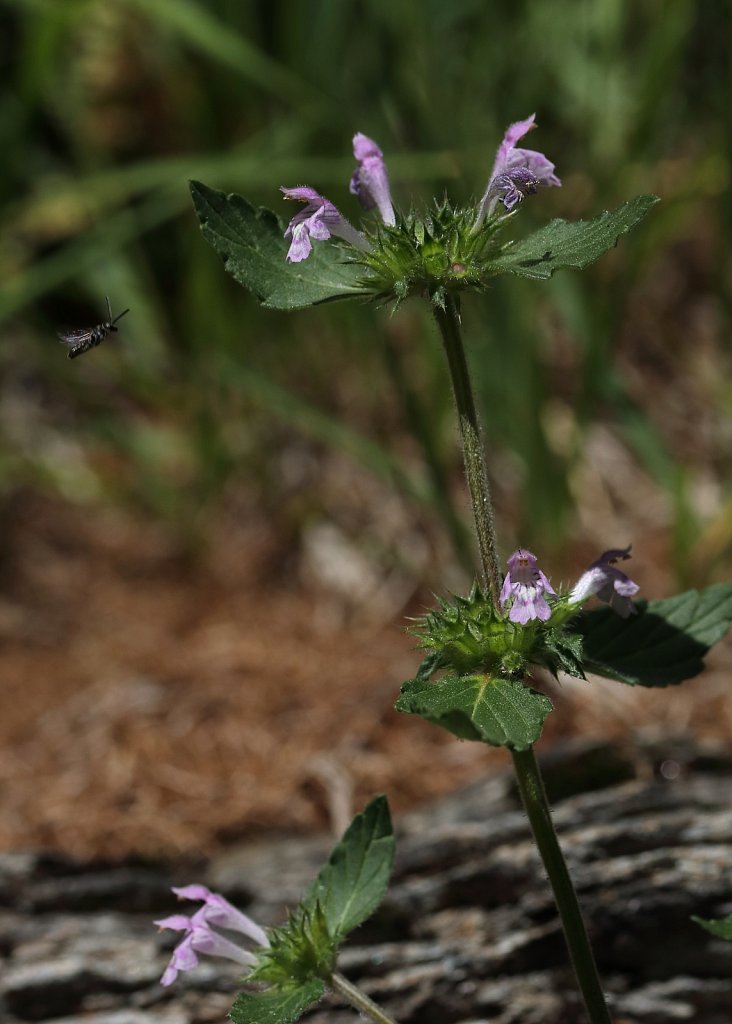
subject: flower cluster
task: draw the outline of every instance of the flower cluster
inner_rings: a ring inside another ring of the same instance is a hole
[[[505,577],[500,596],[500,605],[505,608],[509,604],[509,621],[524,625],[533,620],[547,621],[551,617],[552,611],[544,595],[557,596],[547,577],[539,568],[536,556],[524,549],[518,549],[507,561],[509,571]],[[631,599],[639,590],[639,586],[617,567],[616,562],[630,558],[630,547],[623,549],[611,549],[604,552],[579,579],[569,594],[567,600],[570,607],[579,605],[594,595],[608,604],[620,617],[627,618],[636,611]]]
[[[486,218],[491,217],[499,201],[509,213],[528,195],[534,194],[539,186],[560,186],[561,182],[554,172],[554,165],[540,152],[519,147],[515,144],[535,126],[535,114],[509,126],[497,151],[491,175],[472,226],[472,233],[478,232]],[[344,217],[332,202],[307,185],[292,188],[281,187],[284,197],[307,204],[289,223],[284,236],[290,243],[286,259],[293,264],[310,257],[313,241],[323,241],[333,236],[341,237],[357,250],[368,251],[371,247],[369,240]],[[364,210],[377,210],[384,226],[393,227],[397,224],[386,165],[381,148],[371,139],[359,131],[353,138],[353,151],[357,165],[350,182],[350,192],[356,196]]]
[[[203,885],[193,884],[171,890],[181,899],[202,901],[203,905],[192,915],[175,914],[154,922],[161,929],[170,929],[184,932],[183,938],[175,948],[170,961],[161,979],[161,984],[167,987],[174,982],[179,972],[191,970],[198,965],[198,953],[227,958],[251,968],[257,959],[255,955],[224,936],[216,929],[223,929],[241,934],[262,947],[269,947],[269,941],[264,930],[220,895],[211,891]]]

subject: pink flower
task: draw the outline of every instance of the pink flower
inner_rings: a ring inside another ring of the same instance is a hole
[[[224,957],[250,967],[256,962],[256,956],[216,931],[212,925],[242,934],[262,946],[269,946],[266,933],[261,927],[227,901],[222,895],[212,892],[204,886],[195,884],[171,890],[181,899],[201,900],[204,905],[191,916],[176,914],[154,922],[159,928],[185,932],[184,936],[174,950],[170,961],[161,979],[161,985],[168,986],[174,982],[179,972],[191,970],[199,964],[198,954]]]
[[[377,208],[385,224],[393,226],[396,222],[391,196],[386,166],[382,152],[376,143],[362,133],[357,133],[353,139],[353,151],[359,165],[353,173],[350,184],[350,192],[357,196],[362,206],[366,209]]]
[[[561,182],[554,172],[556,166],[541,152],[517,147],[516,143],[535,126],[535,113],[524,120],[514,123],[509,126],[497,151],[489,182],[481,201],[473,230],[477,230],[487,215],[491,214],[499,201],[503,203],[507,211],[511,210],[529,194],[534,194],[539,186],[561,186]]]
[[[353,227],[340,213],[333,203],[308,186],[300,186],[293,188],[280,188],[286,198],[306,203],[305,207],[292,218],[285,232],[285,238],[291,242],[286,259],[290,262],[300,262],[308,257],[312,250],[311,239],[320,240],[327,240],[333,235],[341,237],[363,251],[369,248],[364,236]]]
[[[546,576],[538,567],[538,559],[526,549],[518,549],[509,558],[507,562],[509,569],[504,581],[500,596],[500,603],[502,607],[512,600],[509,616],[510,621],[523,625],[534,619],[545,621],[551,616],[551,610],[544,597],[544,593],[556,596],[555,592]]]
[[[631,599],[640,590],[639,586],[620,570],[615,567],[615,562],[629,559],[631,547],[623,549],[609,549],[600,556],[579,579],[569,596],[569,604],[579,604],[595,594],[602,601],[607,602],[615,612],[625,619],[637,611]]]

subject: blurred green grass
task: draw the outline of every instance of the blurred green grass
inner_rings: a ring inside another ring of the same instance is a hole
[[[141,507],[185,533],[205,529],[205,513],[232,481],[249,478],[276,507],[278,486],[269,464],[281,429],[305,434],[317,445],[341,451],[396,489],[423,517],[447,523],[453,542],[467,561],[466,525],[450,493],[459,474],[442,354],[424,313],[413,304],[395,317],[357,305],[319,309],[297,316],[264,312],[229,279],[198,233],[185,182],[191,176],[282,211],[277,186],[310,183],[349,210],[350,138],[359,129],[377,138],[388,157],[394,192],[404,204],[447,190],[458,200],[481,194],[505,125],[536,110],[540,127],[531,143],[554,159],[565,186],[526,202],[518,223],[522,233],[552,216],[587,217],[640,192],[657,191],[665,201],[621,248],[583,275],[564,275],[545,285],[499,279],[487,297],[466,302],[468,342],[487,430],[508,480],[498,480],[506,539],[559,550],[572,536],[577,488],[571,482],[598,422],[607,423],[666,497],[672,511],[670,559],[680,580],[713,578],[732,549],[729,446],[718,436],[694,439],[696,412],[689,411],[689,445],[681,446],[664,416],[655,416],[655,387],[676,388],[683,401],[699,316],[711,318],[713,373],[696,399],[717,423],[731,420],[729,333],[732,122],[730,111],[732,16],[728,8],[677,0],[517,3],[500,7],[472,0],[353,3],[281,0],[0,0],[0,53],[2,70],[0,192],[0,487],[7,496],[23,486],[58,489],[75,501],[115,500]],[[98,320],[108,293],[115,308],[132,307],[119,335],[74,365],[53,340],[58,325]],[[695,497],[700,471],[714,478],[717,502],[703,508]]]

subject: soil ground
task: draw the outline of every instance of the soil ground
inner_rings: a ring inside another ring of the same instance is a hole
[[[266,524],[258,520],[221,533],[204,556],[192,560],[175,552],[159,527],[113,510],[94,512],[53,499],[24,496],[7,516],[0,623],[3,711],[0,721],[0,848],[50,848],[82,856],[205,854],[233,839],[264,831],[301,831],[329,824],[337,832],[370,794],[385,790],[397,810],[447,792],[505,763],[506,752],[457,741],[420,721],[391,710],[400,682],[412,674],[419,658],[403,629],[404,615],[417,613],[431,597],[414,593],[396,613],[358,628],[348,613],[333,614],[333,597],[275,571],[278,547]],[[732,653],[728,645],[715,654],[706,676],[683,689],[643,692],[605,682],[549,684],[557,710],[548,720],[543,746],[566,734],[633,737],[640,730],[728,738],[732,721],[728,691]]]

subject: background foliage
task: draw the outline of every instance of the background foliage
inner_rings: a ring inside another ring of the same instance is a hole
[[[684,584],[722,578],[732,545],[730,478],[730,166],[732,135],[729,9],[682,0],[515,3],[498,9],[475,0],[348,3],[283,0],[0,0],[0,50],[2,70],[0,196],[0,485],[7,498],[25,486],[54,489],[80,502],[121,501],[159,517],[193,541],[233,481],[254,482],[264,507],[291,533],[319,511],[317,486],[304,503],[289,498],[278,457],[295,434],[321,453],[337,449],[395,488],[433,530],[447,510],[454,540],[465,548],[457,457],[438,339],[424,331],[426,312],[411,304],[394,316],[359,304],[290,316],[262,311],[226,274],[198,232],[185,180],[193,177],[282,211],[277,186],[311,183],[349,210],[350,138],[357,129],[377,138],[388,157],[394,191],[404,205],[447,189],[456,201],[481,194],[504,126],[536,109],[540,127],[531,142],[555,160],[565,188],[542,193],[520,212],[525,231],[553,216],[589,217],[640,192],[657,192],[665,201],[618,251],[582,275],[564,274],[545,284],[502,279],[487,300],[466,303],[468,339],[495,466],[506,540],[558,548],[582,526],[571,507],[587,499],[587,473],[599,439],[609,438],[664,500],[664,554]],[[119,336],[73,365],[53,339],[57,326],[98,321],[109,293],[115,310],[132,307]],[[626,487],[627,505],[644,499]]]

